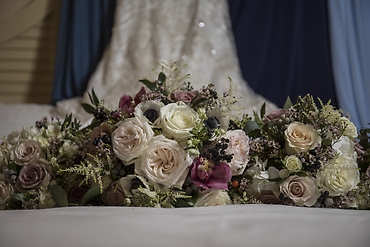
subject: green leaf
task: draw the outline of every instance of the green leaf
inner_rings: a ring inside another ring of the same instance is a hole
[[[180,198],[178,199],[177,199],[174,205],[174,207],[178,208],[183,207],[191,207],[193,206],[191,202],[187,200]]]
[[[157,91],[157,88],[155,84],[148,80],[144,79],[143,80],[139,80],[139,81],[149,88],[149,89],[153,91]]]
[[[24,200],[24,194],[20,193],[16,193],[16,194],[11,195],[16,199],[23,202]]]
[[[289,96],[288,96],[286,101],[283,107],[283,109],[289,109],[292,105],[293,107],[293,104]]]
[[[56,184],[51,187],[51,192],[52,198],[56,204],[57,206],[62,207],[66,207],[68,206],[68,202],[67,195],[64,189],[60,186]]]
[[[92,114],[94,109],[96,109],[91,105],[86,103],[82,103],[81,105],[86,112],[90,114]]]
[[[256,124],[258,123],[254,121],[250,121],[246,123],[244,127],[244,131],[248,134],[252,131],[257,130],[261,129],[260,128],[258,124]]]
[[[86,205],[91,199],[100,194],[100,186],[98,185],[95,186],[89,189],[82,199],[80,205]]]
[[[205,98],[198,98],[194,100],[193,98],[193,101],[191,103],[193,107],[197,106],[198,105],[201,103],[202,103],[208,99]]]
[[[22,166],[20,166],[13,162],[10,163],[6,166],[11,170],[15,172],[19,173],[20,169],[21,171]]]
[[[93,99],[92,103],[96,106],[100,105],[99,104],[99,100],[96,94],[95,93],[94,89],[92,87],[92,99]],[[91,100],[91,97],[90,98]]]
[[[158,80],[159,84],[160,84],[164,83],[166,79],[166,75],[162,72],[160,72],[158,76]]]
[[[265,116],[266,108],[266,103],[265,101],[261,108],[260,113],[261,118],[263,118]]]
[[[68,127],[71,123],[72,119],[72,114],[68,115],[67,114],[62,124],[61,129],[63,130]]]

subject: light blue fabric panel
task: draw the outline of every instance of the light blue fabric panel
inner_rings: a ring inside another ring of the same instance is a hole
[[[350,114],[351,120],[355,123],[358,128],[369,127],[370,119],[370,0],[328,0],[329,18],[331,44],[333,71],[336,90],[339,106]]]

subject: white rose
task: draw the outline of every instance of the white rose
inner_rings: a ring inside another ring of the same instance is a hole
[[[284,135],[286,142],[285,149],[288,155],[297,154],[303,152],[307,152],[308,150],[312,150],[316,148],[321,142],[321,138],[315,129],[311,125],[307,125],[299,122],[294,122],[290,124],[286,130],[285,129]]]
[[[357,163],[356,163],[355,159],[345,155],[340,155],[335,159],[331,160],[329,163],[324,165],[322,169],[318,172],[317,176],[317,180],[323,191],[328,191],[330,196],[334,196],[345,195],[351,190],[355,189],[360,180],[360,177]]]
[[[233,154],[233,158],[230,163],[232,175],[239,175],[243,173],[246,167],[249,160],[249,138],[245,133],[243,130],[231,130],[233,131],[229,131],[222,137],[227,139],[230,141],[227,149],[225,150],[227,154]]]
[[[48,125],[46,131],[46,132],[49,136],[56,137],[61,134],[61,128],[57,123],[53,122],[49,124]]]
[[[157,125],[159,121],[160,112],[161,108],[165,105],[161,102],[156,100],[149,100],[140,103],[135,107],[135,111],[134,114],[143,121],[147,121],[150,125],[158,126]]]
[[[340,155],[344,155],[348,156],[352,158],[356,158],[357,156],[357,154],[355,150],[354,143],[348,136],[341,136],[341,137],[338,142],[334,143],[333,146],[334,150]]]
[[[173,186],[177,188],[181,188],[188,172],[188,168],[192,162],[191,158],[189,156],[179,145],[176,141],[169,139],[162,135],[159,135],[154,137],[143,154],[141,160],[137,161],[135,165],[135,170],[138,174],[147,178],[149,182],[156,186],[162,185],[166,188],[169,188]]]
[[[197,207],[208,206],[212,206],[225,205],[232,204],[232,202],[227,192],[223,190],[215,189],[209,189],[202,192],[200,192],[197,200],[194,206]]]
[[[293,155],[289,155],[291,156],[286,156],[283,161],[283,162],[287,169],[291,172],[299,172],[302,168],[302,163],[300,159],[297,156]]]
[[[162,128],[163,134],[170,138],[174,137],[173,138],[180,141],[186,139],[190,136],[190,132],[195,125],[195,123],[198,118],[198,114],[190,107],[183,102],[179,101],[176,103],[172,103],[165,106],[161,108],[160,115],[160,121]]]
[[[113,131],[112,136],[112,143],[113,149],[118,158],[119,158],[127,164],[128,164],[141,156],[147,146],[149,141],[154,137],[154,133],[150,126],[147,122],[140,121],[140,119],[136,117],[132,117],[134,118],[129,118],[119,124],[117,128]]]
[[[280,191],[289,197],[293,202],[299,206],[313,206],[316,202],[320,195],[320,192],[316,183],[315,179],[312,177],[301,177],[294,175],[289,177],[282,183],[280,187]]]
[[[351,122],[348,118],[344,117],[341,117],[340,119],[341,121],[346,127],[343,133],[343,135],[347,136],[353,139],[357,137],[358,136],[357,129],[353,122]]]

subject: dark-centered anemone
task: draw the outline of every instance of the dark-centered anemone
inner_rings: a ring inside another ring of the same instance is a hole
[[[159,116],[158,117],[158,112],[155,110],[153,109],[149,109],[145,111],[143,115],[151,122],[154,123],[155,121]]]
[[[217,118],[213,116],[214,117],[210,117],[205,120],[204,121],[205,126],[209,129],[212,130],[216,129],[220,127],[220,123],[218,119]]]

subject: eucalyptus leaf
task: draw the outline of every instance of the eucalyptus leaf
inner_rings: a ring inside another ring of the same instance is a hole
[[[94,107],[91,105],[86,103],[82,103],[81,105],[86,112],[90,114],[92,114],[95,108],[96,107]]]
[[[92,199],[96,196],[100,194],[100,187],[101,186],[97,185],[93,187],[88,190],[82,199],[80,205],[85,205]]]
[[[16,194],[11,195],[16,199],[23,202],[24,200],[24,194],[20,193],[16,193]]]
[[[68,202],[67,195],[64,189],[60,186],[56,184],[51,187],[51,192],[52,198],[56,204],[57,206],[62,207],[66,207],[68,206]]]
[[[6,166],[11,170],[15,172],[19,173],[19,172],[22,167],[23,166],[20,166],[13,162],[10,163]]]
[[[248,134],[252,131],[255,130],[259,130],[260,128],[258,124],[256,124],[258,123],[254,121],[250,121],[246,123],[244,127],[244,131]]]
[[[289,96],[288,95],[287,99],[284,104],[283,109],[289,109],[292,105],[293,107],[293,104]]]

